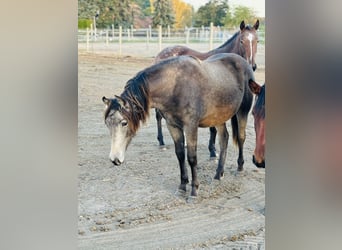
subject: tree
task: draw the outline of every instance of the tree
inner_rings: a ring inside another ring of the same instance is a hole
[[[212,21],[215,26],[223,26],[225,23],[225,19],[228,12],[229,14],[229,7],[226,0],[211,0],[211,1],[200,7],[196,14],[195,19],[195,26],[209,26]]]
[[[226,23],[230,26],[234,27],[238,27],[240,24],[243,19],[247,25],[248,22],[249,23],[251,24],[254,23],[257,18],[255,13],[252,9],[245,6],[237,6],[234,11],[233,17]]]
[[[192,21],[193,11],[192,6],[186,3],[181,0],[173,0],[172,3],[173,8],[175,15],[175,28],[183,28],[186,26],[192,26]]]
[[[173,12],[171,0],[155,0],[154,3],[154,11],[152,19],[152,23],[153,27],[158,27],[156,26],[160,25],[163,27],[167,27],[168,25],[173,26],[174,22],[174,12]]]
[[[115,26],[121,25],[125,27],[129,27],[133,22],[133,15],[131,7],[131,0],[78,0],[79,6],[79,10],[78,15],[79,19],[88,19],[92,20],[96,15],[96,26],[99,28],[105,28],[109,27],[113,24],[117,25]]]

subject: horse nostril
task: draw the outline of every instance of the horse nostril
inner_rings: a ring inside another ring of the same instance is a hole
[[[121,163],[119,159],[117,158],[116,157],[113,161],[112,159],[112,163],[117,166],[121,165]]]

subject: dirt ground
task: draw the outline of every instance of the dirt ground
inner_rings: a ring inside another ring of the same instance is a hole
[[[180,193],[177,188],[180,182],[179,169],[172,140],[163,121],[164,137],[167,149],[162,151],[158,146],[156,121],[153,109],[149,120],[140,129],[128,148],[125,163],[117,168],[109,160],[110,141],[109,132],[104,124],[102,96],[110,97],[121,94],[126,82],[139,71],[152,64],[153,57],[117,56],[107,52],[87,52],[83,49],[79,49],[79,116],[78,129],[79,181],[78,185],[79,193],[78,244],[80,249],[264,249],[265,223],[265,171],[257,169],[251,161],[255,143],[255,138],[252,114],[249,118],[244,153],[245,159],[244,172],[236,173],[238,151],[229,139],[227,158],[225,168],[225,176],[221,181],[213,180],[218,161],[209,160],[208,142],[209,136],[209,129],[199,129],[198,148],[198,175],[200,186],[197,198],[189,198],[190,184],[187,193]],[[257,82],[263,83],[265,79],[265,67],[259,67],[255,74]],[[231,124],[227,121],[228,130],[231,134]]]

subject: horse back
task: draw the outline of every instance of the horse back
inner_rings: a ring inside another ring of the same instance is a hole
[[[161,62],[160,61],[171,57],[175,57],[185,55],[196,57],[202,60],[206,59],[206,58],[210,55],[206,53],[202,53],[191,49],[185,46],[175,45],[177,46],[174,46],[168,47],[164,49],[157,55],[155,59],[155,63]]]

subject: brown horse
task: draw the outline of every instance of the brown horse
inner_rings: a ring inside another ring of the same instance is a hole
[[[254,106],[252,110],[252,113],[254,117],[254,124],[256,136],[256,146],[254,152],[253,159],[253,163],[259,168],[265,168],[265,83],[262,87],[253,81],[249,81],[249,86],[252,92],[256,94],[256,98]]]
[[[220,53],[234,53],[239,55],[245,58],[252,67],[255,72],[257,66],[255,62],[255,57],[257,50],[258,36],[257,32],[259,25],[259,19],[253,26],[245,25],[244,20],[240,24],[240,30],[235,33],[229,40],[219,47],[213,50],[203,53],[196,51],[184,46],[178,46],[168,47],[163,50],[157,55],[155,59],[155,63],[156,63],[167,58],[172,57],[183,55],[189,55],[194,56],[202,60],[206,59],[212,55]],[[156,108],[157,132],[157,138],[161,147],[165,145],[163,138],[162,127],[161,121],[163,117],[162,113]],[[213,126],[210,130],[209,150],[211,158],[216,158],[215,140],[217,131]]]
[[[220,179],[223,175],[229,137],[225,122],[230,119],[233,127],[233,141],[239,146],[238,170],[242,170],[244,162],[243,153],[243,147],[245,139],[245,131],[248,114],[252,105],[253,95],[248,85],[249,80],[254,81],[253,71],[246,60],[236,54],[225,53],[212,56],[203,61],[190,56],[183,56],[167,59],[157,64],[153,65],[138,73],[135,77],[128,81],[122,94],[111,99],[101,98],[105,104],[105,123],[109,129],[112,139],[109,158],[116,165],[120,165],[125,159],[125,152],[132,138],[138,129],[141,122],[146,121],[150,108],[158,108],[163,114],[167,122],[168,128],[175,144],[175,152],[179,163],[181,180],[180,189],[186,191],[186,185],[189,181],[187,170],[185,164],[185,136],[187,143],[187,157],[192,173],[192,186],[191,195],[196,196],[199,185],[197,178],[197,145],[198,127],[216,127],[219,136],[220,154],[215,179]]]

